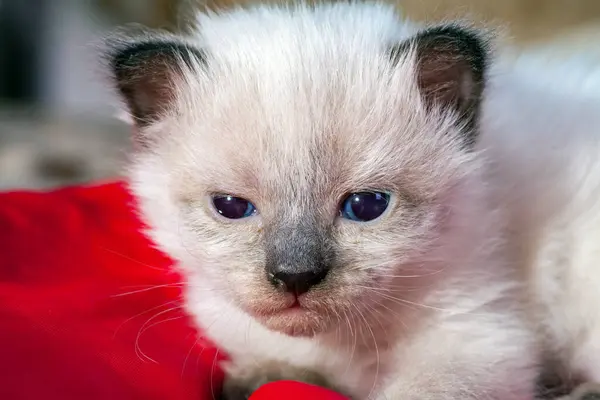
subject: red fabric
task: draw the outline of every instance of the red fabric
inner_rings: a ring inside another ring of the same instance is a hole
[[[111,183],[97,186],[66,188],[47,193],[17,192],[0,194],[0,399],[60,399],[113,400],[130,399],[208,400],[218,393],[223,375],[215,361],[223,356],[194,329],[189,318],[181,309],[179,277],[172,267],[172,261],[156,249],[140,231],[142,226],[134,211],[134,201],[122,183]],[[303,398],[338,400],[339,396],[316,387],[290,382],[277,382],[263,387],[253,395],[252,400],[298,399]]]
[[[249,400],[285,399],[286,400],[347,400],[346,398],[334,392],[324,389],[320,387],[292,381],[280,381],[264,385],[260,388],[251,396]]]

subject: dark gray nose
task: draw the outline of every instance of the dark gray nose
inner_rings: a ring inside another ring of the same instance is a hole
[[[334,261],[334,253],[329,230],[320,226],[317,222],[317,217],[312,217],[308,211],[306,216],[300,221],[280,221],[279,224],[267,227],[265,238],[266,249],[265,266],[268,279],[277,288],[298,295],[308,292],[311,288],[320,283],[325,279]]]
[[[318,284],[324,280],[328,272],[324,267],[319,269],[304,271],[295,271],[287,269],[283,269],[271,273],[270,278],[273,284],[283,289],[288,292],[298,295],[308,292],[310,288]]]

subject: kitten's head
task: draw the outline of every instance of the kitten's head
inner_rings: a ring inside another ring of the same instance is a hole
[[[451,25],[415,30],[400,22],[390,8],[353,4],[291,10],[265,8],[199,17],[198,31],[184,37],[152,33],[113,41],[109,59],[115,82],[135,123],[137,148],[131,169],[131,181],[156,243],[180,261],[190,283],[189,291],[201,290],[238,306],[271,329],[294,335],[311,335],[337,328],[348,316],[371,314],[385,302],[427,291],[440,271],[460,267],[478,240],[467,217],[482,212],[479,171],[473,147],[477,132],[477,117],[486,59],[484,42],[470,30]]]

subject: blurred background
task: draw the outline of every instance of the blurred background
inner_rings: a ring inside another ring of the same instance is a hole
[[[179,0],[0,0],[0,190],[20,188],[48,188],[82,182],[114,178],[118,175],[129,145],[128,128],[116,118],[116,102],[99,66],[96,51],[98,37],[115,26],[135,21],[153,27],[177,27]],[[550,50],[560,56],[573,51],[588,51],[600,55],[600,0],[403,0],[399,3],[405,14],[419,20],[428,21],[467,16],[486,24],[503,27],[508,40],[521,47],[536,47]],[[225,8],[248,0],[210,0],[202,3],[211,8]]]

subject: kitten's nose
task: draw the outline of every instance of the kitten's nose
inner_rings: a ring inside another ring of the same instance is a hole
[[[308,292],[310,288],[320,283],[326,276],[328,271],[324,268],[306,271],[299,271],[281,270],[270,274],[270,276],[272,283],[279,287],[282,287],[285,291],[299,295]]]

